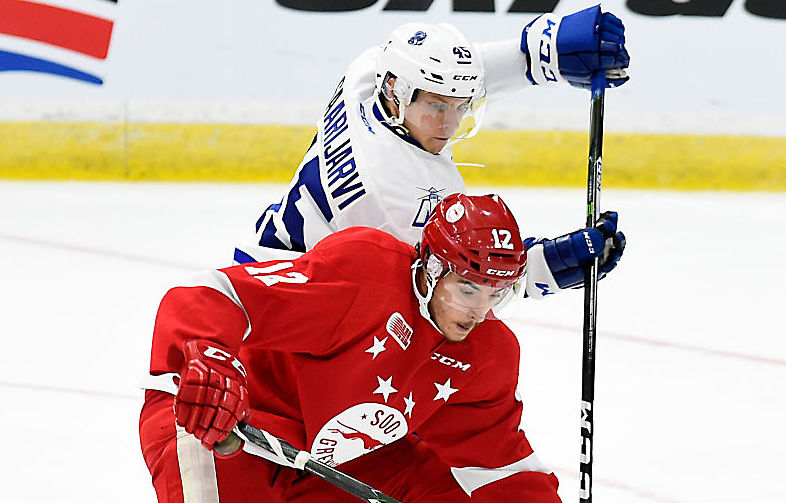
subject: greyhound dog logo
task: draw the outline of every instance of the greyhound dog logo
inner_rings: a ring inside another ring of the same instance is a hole
[[[409,430],[407,419],[400,410],[382,403],[364,401],[340,412],[323,425],[312,441],[310,451],[313,458],[332,466],[336,466],[379,449],[406,436]]]
[[[338,421],[337,421],[341,426],[350,431],[351,432],[347,433],[338,429],[329,429],[328,431],[342,435],[346,440],[358,439],[362,440],[364,448],[369,451],[385,445],[384,443],[375,439],[369,435],[361,432],[358,430]]]

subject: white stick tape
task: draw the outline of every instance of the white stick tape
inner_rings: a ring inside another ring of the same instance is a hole
[[[294,460],[294,464],[297,468],[302,470],[305,468],[305,464],[311,459],[310,453],[300,450]]]
[[[277,456],[286,459],[286,457],[283,452],[281,445],[278,439],[266,431],[262,430],[262,432],[267,441],[270,445]]]

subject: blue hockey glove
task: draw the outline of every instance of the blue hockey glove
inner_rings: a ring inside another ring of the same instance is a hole
[[[535,19],[524,28],[521,41],[521,50],[527,55],[528,65],[527,78],[534,84],[545,84],[566,81],[574,86],[590,89],[592,76],[597,70],[606,70],[607,87],[618,87],[630,79],[623,70],[629,66],[629,56],[625,46],[624,26],[620,19],[608,12],[602,13],[599,5],[560,18],[552,14],[545,14]]]
[[[598,278],[602,279],[608,273],[615,268],[623,253],[626,243],[624,233],[617,231],[618,213],[612,211],[601,214],[596,227],[583,229],[562,236],[555,239],[543,241],[543,249],[546,262],[560,289],[584,287],[584,268],[589,265],[595,257],[599,257],[598,268]]]

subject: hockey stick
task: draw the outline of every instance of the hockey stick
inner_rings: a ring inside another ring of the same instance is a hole
[[[593,408],[594,402],[596,331],[597,306],[598,258],[585,270],[582,375],[581,418],[581,433],[582,441],[580,457],[580,486],[579,495],[581,503],[591,503],[592,497]],[[587,213],[586,228],[595,227],[598,218],[602,171],[602,156],[604,105],[606,79],[605,71],[599,71],[593,76],[591,91],[590,136],[587,188]]]
[[[299,450],[290,444],[248,424],[241,422],[235,427],[251,443],[271,453],[284,458],[297,467],[313,474],[360,499],[369,503],[400,503],[399,501],[348,475],[324,463],[312,458],[308,452]],[[242,438],[233,431],[228,438],[216,445],[216,449],[219,453],[226,454],[236,451],[240,446]]]

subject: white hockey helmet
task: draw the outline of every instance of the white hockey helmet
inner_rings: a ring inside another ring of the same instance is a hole
[[[481,59],[473,44],[452,25],[444,24],[409,23],[396,28],[382,46],[377,59],[375,92],[378,100],[380,95],[388,96],[388,79],[394,76],[395,82],[392,89],[392,98],[399,109],[399,116],[389,118],[397,127],[403,124],[406,107],[411,103],[417,89],[449,97],[470,98],[469,107],[452,141],[473,136],[478,130],[485,106],[484,72]]]

